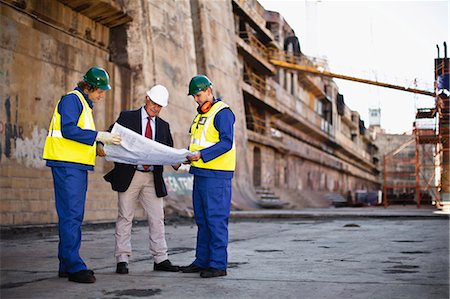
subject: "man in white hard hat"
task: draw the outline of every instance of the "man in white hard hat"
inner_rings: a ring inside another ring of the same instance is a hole
[[[120,163],[115,163],[114,169],[105,175],[105,180],[111,183],[113,190],[118,192],[118,216],[116,221],[115,238],[115,255],[117,263],[116,274],[129,274],[128,264],[131,253],[131,231],[136,202],[139,200],[147,216],[149,228],[149,248],[154,261],[154,271],[162,271],[179,272],[179,267],[171,264],[168,258],[164,226],[163,197],[167,195],[167,191],[163,178],[163,165],[132,165]],[[166,145],[173,147],[173,141],[170,130],[169,124],[158,116],[162,108],[167,106],[169,94],[166,88],[161,85],[156,85],[146,92],[145,105],[139,109],[130,111],[122,111],[116,122],[121,125],[146,137]],[[174,164],[173,168],[177,170],[179,166]]]

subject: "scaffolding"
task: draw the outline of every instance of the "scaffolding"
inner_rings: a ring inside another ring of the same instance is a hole
[[[392,202],[405,204],[408,200],[408,197],[412,196],[415,186],[415,174],[414,159],[415,154],[414,143],[414,139],[410,138],[409,140],[402,144],[396,149],[383,156],[383,203],[386,208],[389,201]]]
[[[440,167],[441,175],[441,200],[443,205],[450,206],[450,103],[449,99],[450,93],[450,82],[449,59],[447,56],[447,46],[444,41],[444,58],[439,58],[439,48],[437,45],[438,51],[438,58],[435,59],[435,65],[436,111],[438,117],[439,131],[438,129],[439,142],[438,146],[439,146],[441,169]]]
[[[418,108],[416,115],[416,119],[414,125],[414,134],[416,149],[415,163],[416,175],[416,196],[419,209],[423,193],[431,196],[432,201],[437,207],[441,207],[441,198],[439,192],[441,188],[441,179],[440,175],[442,171],[441,166],[442,150],[441,141],[442,137],[439,133],[438,126],[436,108]]]
[[[450,144],[449,140],[450,130],[449,75],[449,60],[447,56],[446,43],[444,43],[445,54],[444,58],[440,58],[438,53],[438,57],[435,61],[435,107],[431,108],[421,108],[417,109],[416,118],[414,123],[413,138],[415,146],[415,150],[414,163],[410,160],[406,163],[410,163],[407,171],[393,174],[399,177],[406,176],[410,178],[412,177],[410,172],[414,166],[415,185],[409,184],[401,186],[414,189],[415,193],[415,199],[419,209],[423,200],[430,199],[432,204],[442,209],[444,204],[450,204],[450,200],[449,196],[450,192]],[[395,180],[395,177],[390,177],[390,169],[397,165],[401,165],[402,161],[397,161],[396,155],[409,147],[399,147],[399,149],[385,156],[385,162],[384,171],[385,175],[384,182],[384,206],[388,205],[388,195],[389,188],[396,188],[394,184],[390,184],[390,181]]]
[[[441,202],[439,193],[440,187],[440,160],[441,154],[439,145],[441,140],[438,133],[437,124],[436,109],[432,108],[421,108],[417,110],[413,133],[410,139],[393,150],[384,155],[383,174],[383,200],[384,208],[393,203],[404,204],[414,201],[419,209],[423,203],[433,204],[439,207]]]

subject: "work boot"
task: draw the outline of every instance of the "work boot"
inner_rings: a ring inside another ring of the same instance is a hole
[[[183,266],[179,267],[180,271],[184,273],[197,273],[205,269],[198,266],[193,263],[188,266]]]
[[[215,277],[226,276],[227,274],[226,270],[223,270],[214,268],[210,268],[202,271],[201,270],[200,277],[205,278],[211,278]]]
[[[68,280],[71,281],[81,283],[95,283],[96,279],[92,270],[82,270],[77,272],[71,273],[68,274]]]

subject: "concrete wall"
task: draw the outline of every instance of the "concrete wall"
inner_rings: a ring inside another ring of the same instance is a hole
[[[188,84],[191,77],[197,74],[197,68],[192,25],[190,1],[125,1],[127,12],[134,20],[130,23],[123,25],[123,29],[114,29],[125,33],[122,41],[116,43],[126,42],[126,47],[118,50],[117,64],[125,65],[130,70],[131,94],[124,102],[121,109],[137,109],[145,103],[145,92],[155,84],[161,84],[167,87],[169,91],[169,105],[161,110],[160,117],[170,123],[175,148],[186,148],[189,144],[189,127],[196,112],[196,105],[192,98],[187,96]],[[190,189],[192,188],[192,181],[187,171],[180,170],[175,174],[171,167],[166,167],[166,182],[169,192],[169,196],[166,200],[167,213],[184,211],[189,214],[191,203]],[[136,215],[143,216],[143,212],[141,208]]]
[[[197,51],[197,65],[199,72],[206,74],[214,84],[213,88],[216,97],[220,97],[230,106],[236,117],[235,128],[235,138],[237,150],[237,162],[235,176],[233,183],[233,202],[234,206],[247,207],[253,206],[251,199],[253,191],[249,169],[248,161],[244,158],[247,151],[247,140],[245,120],[245,113],[240,85],[240,81],[236,79],[241,77],[237,62],[238,60],[235,38],[235,26],[232,11],[232,5],[231,1],[221,1],[191,0],[191,5],[195,40],[194,40]]]
[[[108,48],[110,29],[92,20],[57,1],[29,1],[25,7],[14,7],[15,3],[0,4],[2,29],[0,55],[1,59],[0,124],[1,133],[0,150],[1,225],[18,225],[56,222],[51,174],[41,157],[48,126],[55,104],[64,93],[74,88],[88,68],[95,64],[104,67],[110,73],[113,90],[107,94],[105,101],[95,106],[94,115],[97,129],[104,130],[115,120],[122,109],[136,109],[144,103],[144,92],[155,83],[165,84],[170,92],[170,105],[160,115],[171,123],[176,147],[188,146],[188,127],[194,115],[195,105],[186,95],[188,79],[196,73],[194,50],[188,45],[193,45],[189,1],[176,3],[155,1],[142,2],[130,1],[126,4],[129,13],[135,21],[114,29],[116,33],[123,32],[121,40],[116,40],[116,45],[124,41],[127,46],[117,49],[120,53],[111,54]],[[90,172],[85,221],[115,220],[116,215],[116,195],[102,177],[113,165],[98,158],[94,173]],[[89,36],[76,34],[78,32],[86,33],[85,28],[90,28]],[[141,210],[136,216],[142,216]]]
[[[196,104],[187,94],[189,80],[198,73],[206,73],[214,83],[215,93],[229,103],[236,115],[236,140],[239,154],[246,152],[245,120],[242,99],[236,79],[238,72],[231,1],[101,1],[94,3],[122,9],[122,13],[132,18],[131,22],[110,28],[78,12],[77,8],[64,5],[64,1],[45,0],[41,1],[30,1],[23,4],[13,1],[7,1],[0,4],[1,26],[0,69],[1,73],[0,106],[0,161],[1,225],[17,225],[55,223],[57,219],[54,207],[53,185],[50,171],[41,157],[50,118],[57,100],[65,93],[74,88],[88,68],[94,65],[105,67],[111,76],[113,90],[108,93],[105,101],[95,106],[94,113],[97,129],[106,130],[122,109],[136,109],[143,105],[146,90],[156,83],[165,85],[170,92],[169,106],[163,109],[160,116],[170,123],[176,147],[183,148],[189,145],[189,126],[195,114]],[[98,158],[94,173],[90,173],[85,217],[86,221],[114,220],[117,212],[116,195],[102,177],[112,167],[111,163]],[[171,191],[166,203],[178,211],[189,209],[191,205],[190,190],[192,182],[187,172],[182,170],[175,174],[168,167],[166,181]],[[233,200],[236,205],[251,205],[248,200],[252,192],[249,188],[248,163],[244,158],[238,161]],[[143,217],[143,212],[139,209],[136,217]]]
[[[48,126],[55,104],[64,93],[74,88],[88,68],[93,65],[100,65],[107,69],[116,85],[120,85],[115,75],[116,68],[110,63],[107,48],[109,37],[108,29],[100,24],[96,24],[85,16],[75,13],[69,8],[57,2],[52,2],[52,6],[42,7],[39,2],[30,2],[23,12],[3,3],[0,6],[1,35],[0,62],[1,79],[0,98],[0,131],[1,135],[0,148],[0,182],[1,205],[0,216],[2,225],[30,224],[56,222],[53,195],[53,186],[50,172],[41,159],[42,151]],[[85,220],[94,220],[111,219],[115,212],[114,193],[110,192],[108,187],[101,178],[105,163],[99,159],[95,174],[91,174],[89,184],[97,187],[89,189]],[[113,93],[109,92],[104,103],[96,104],[95,111],[96,124],[99,129],[105,129],[107,119],[111,118],[109,107],[113,100]],[[70,32],[85,32],[83,28],[92,28],[89,37],[95,38],[95,43],[86,36],[79,36]]]
[[[261,186],[273,188],[283,201],[291,203],[291,207],[301,208],[310,207],[327,207],[331,204],[326,199],[326,193],[338,193],[342,195],[346,194],[349,190],[353,192],[356,190],[378,190],[380,187],[378,182],[374,180],[362,170],[353,165],[326,153],[320,152],[316,149],[300,142],[283,140],[285,143],[294,142],[295,146],[299,151],[295,154],[276,148],[256,143],[249,142],[249,161],[253,161],[253,154],[255,146],[261,150],[261,159],[263,162],[259,167],[261,168]],[[253,164],[254,171],[258,166]]]
[[[332,155],[320,150],[323,142],[297,129],[297,139],[285,133],[282,141],[259,142],[252,139],[264,138],[268,140],[269,136],[253,136],[246,128],[242,83],[242,60],[237,52],[233,1],[192,0],[188,1],[132,0],[100,0],[96,1],[42,0],[19,1],[3,0],[0,4],[0,136],[0,225],[19,225],[55,223],[57,219],[54,207],[53,183],[50,172],[41,157],[49,122],[55,105],[60,96],[74,88],[85,72],[93,65],[103,66],[111,74],[112,88],[104,102],[95,105],[94,116],[98,130],[105,130],[114,122],[121,110],[138,108],[144,104],[145,92],[156,83],[165,85],[170,92],[169,106],[163,109],[160,116],[170,123],[176,148],[186,148],[189,143],[189,127],[196,112],[196,103],[187,94],[189,80],[198,73],[206,74],[213,82],[214,93],[230,105],[236,116],[235,135],[238,159],[233,186],[233,207],[241,209],[256,208],[253,181],[253,150],[256,145],[261,149],[261,183],[285,193],[286,197],[300,207],[326,204],[320,197],[308,192],[344,191],[370,184],[373,178],[368,170],[346,156]],[[86,221],[114,221],[117,211],[116,195],[103,179],[103,175],[113,167],[112,163],[98,158],[95,171],[90,173],[85,217]],[[166,201],[166,212],[192,214],[191,201],[192,178],[184,169],[176,173],[167,166],[165,176],[169,191]],[[270,100],[284,113],[295,111],[301,102],[277,86],[277,96]],[[299,88],[296,92],[304,103],[314,109],[314,99]],[[260,15],[260,26],[264,27],[264,18]],[[135,216],[144,217],[141,208]],[[118,16],[110,20],[105,15]],[[82,9],[85,4],[91,9]],[[293,131],[292,125],[287,131]],[[238,1],[243,5],[248,2]]]

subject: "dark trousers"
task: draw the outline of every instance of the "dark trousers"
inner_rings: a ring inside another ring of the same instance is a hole
[[[73,168],[61,167],[52,167],[52,171],[54,183],[55,199],[55,203],[58,216],[59,240],[58,252],[59,264],[59,271],[72,273],[87,269],[86,265],[80,256],[79,251],[81,243],[81,226],[83,221],[87,187],[87,170],[82,170]]]
[[[195,219],[198,227],[195,265],[204,268],[213,268],[227,270],[228,221],[230,212],[232,189],[231,179],[222,179],[198,176],[194,176],[193,197],[193,203]]]

